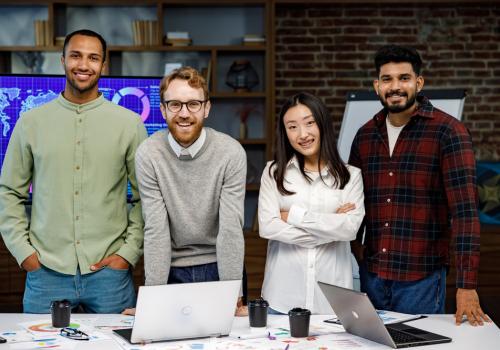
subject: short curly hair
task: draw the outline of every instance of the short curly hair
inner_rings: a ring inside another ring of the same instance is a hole
[[[197,89],[201,88],[203,91],[205,100],[209,100],[209,95],[208,86],[205,79],[197,70],[193,68],[188,66],[184,66],[174,70],[168,75],[164,77],[161,81],[160,86],[160,101],[163,101],[163,96],[169,85],[173,80],[178,79],[187,81],[190,87]]]

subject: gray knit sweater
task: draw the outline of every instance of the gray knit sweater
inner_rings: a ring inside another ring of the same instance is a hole
[[[136,175],[139,187],[145,224],[144,233],[144,253],[146,285],[166,284],[171,266],[182,267],[217,262],[220,280],[241,279],[244,253],[244,241],[242,232],[246,173],[246,153],[237,141],[226,135],[209,128],[205,128],[207,137],[202,147],[193,159],[181,160],[175,154],[167,140],[168,130],[158,131],[140,145],[135,156]]]

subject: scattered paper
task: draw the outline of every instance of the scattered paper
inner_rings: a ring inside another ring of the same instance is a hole
[[[26,330],[14,330],[10,331],[6,331],[0,332],[0,336],[7,340],[8,343],[24,342],[28,341],[32,341],[35,339],[34,335]]]
[[[71,339],[61,336],[60,333],[61,328],[52,327],[51,321],[45,319],[43,320],[39,320],[20,323],[18,325],[25,329],[26,334],[32,334],[33,338],[31,342],[39,342],[36,346],[32,345],[32,348],[36,349],[41,348],[55,347],[60,348],[61,342],[73,345],[76,340]],[[69,327],[78,329],[88,335],[90,342],[95,341],[107,340],[111,339],[110,335],[98,331],[92,326],[81,321],[88,321],[91,319],[73,319],[70,323]],[[55,342],[58,344],[53,344],[50,342]],[[19,348],[23,350],[23,347]]]
[[[31,349],[49,349],[47,348],[62,350],[71,350],[75,348],[77,344],[73,341],[67,340],[60,337],[55,337],[53,338],[48,338],[44,340],[35,341],[27,342],[21,342],[10,344],[10,348],[18,350]]]
[[[423,315],[415,314],[408,314],[395,312],[391,311],[381,310],[377,310],[377,312],[379,316],[385,324],[391,324],[393,323],[404,322],[417,319],[421,317]]]
[[[50,319],[41,319],[43,320],[38,320],[19,323],[21,327],[35,335],[37,337],[43,337],[52,334],[59,334],[61,328],[52,327],[52,323]],[[71,321],[69,327],[78,329],[82,326],[78,323]]]
[[[109,330],[129,328],[133,327],[134,321],[134,316],[121,315],[117,314],[118,315],[110,315],[100,316],[96,318],[77,318],[73,320],[80,324],[85,325],[101,330]]]

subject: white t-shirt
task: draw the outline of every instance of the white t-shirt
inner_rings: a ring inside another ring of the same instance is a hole
[[[386,124],[388,136],[390,155],[392,158],[393,151],[398,138],[401,132],[406,124],[398,127],[391,124],[389,117],[386,117]]]
[[[363,184],[360,169],[348,166],[352,178],[342,191],[333,186],[334,179],[324,168],[321,174],[326,184],[321,179],[318,173],[311,173],[313,181],[309,184],[300,171],[295,157],[288,164],[284,181],[286,189],[296,193],[286,197],[279,193],[275,181],[269,174],[270,161],[263,172],[260,189],[258,211],[260,236],[269,240],[262,295],[269,303],[271,308],[284,313],[295,307],[303,307],[316,314],[332,314],[333,311],[316,282],[321,281],[351,289],[353,284],[350,243],[355,238],[365,213],[364,206]],[[345,214],[335,214],[338,207],[349,202],[354,203],[357,208]],[[280,215],[280,211],[289,211],[288,221],[284,222]]]

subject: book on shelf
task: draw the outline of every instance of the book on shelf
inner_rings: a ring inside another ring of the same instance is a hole
[[[43,21],[41,20],[36,20],[34,21],[35,39],[35,46],[42,46],[44,45],[44,41],[43,34],[44,30]]]
[[[170,39],[166,38],[165,40],[165,44],[171,46],[188,46],[192,44],[192,40],[190,39]]]
[[[139,20],[135,20],[132,22],[133,36],[133,41],[134,45],[141,45],[140,24],[139,26]]]
[[[132,23],[133,37],[134,45],[139,46],[150,46],[158,44],[157,21],[147,20],[134,20]]]
[[[59,36],[55,37],[55,45],[58,46],[62,47],[64,45],[65,37],[66,36]]]
[[[148,31],[149,45],[157,45],[158,43],[157,21],[148,21]]]
[[[189,35],[189,32],[174,31],[172,32],[167,32],[164,38],[164,44],[171,46],[188,46],[192,44],[192,41]]]
[[[250,34],[246,34],[243,38],[243,44],[246,45],[262,45],[266,43],[265,37],[261,36],[262,35]]]
[[[50,33],[49,24],[48,20],[35,20],[34,22],[35,38],[35,46],[48,46],[52,45],[52,42]]]
[[[167,34],[166,35],[167,39],[190,39],[189,32],[173,31],[171,32],[167,32]]]
[[[53,43],[51,39],[49,24],[49,22],[50,21],[46,20],[44,22],[44,40],[45,46],[51,46]]]

